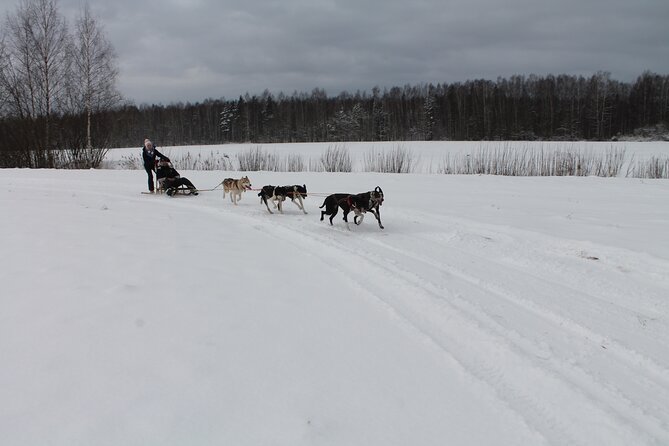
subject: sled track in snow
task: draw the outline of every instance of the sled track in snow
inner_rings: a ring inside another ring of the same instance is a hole
[[[655,417],[647,409],[637,404],[629,394],[600,379],[592,372],[575,363],[567,354],[569,345],[564,345],[560,350],[542,345],[538,338],[522,333],[517,326],[509,326],[509,321],[487,309],[496,305],[496,300],[502,299],[513,307],[513,312],[518,313],[522,312],[529,325],[536,321],[545,330],[551,329],[573,343],[589,343],[592,351],[596,354],[603,348],[616,357],[619,372],[624,369],[631,383],[638,381],[653,388],[663,396],[658,396],[658,402],[669,396],[666,392],[668,382],[666,371],[649,358],[609,340],[604,348],[600,341],[606,337],[536,304],[530,300],[519,296],[508,287],[492,284],[452,266],[431,262],[402,250],[401,255],[410,257],[412,261],[424,263],[424,270],[435,269],[447,276],[467,282],[474,287],[465,295],[462,290],[445,298],[453,307],[498,336],[509,341],[508,347],[523,354],[526,358],[537,358],[543,361],[542,368],[548,363],[556,375],[569,382],[569,387],[577,386],[594,401],[605,401],[621,415],[632,409],[640,415],[638,422],[643,429],[653,431],[653,425],[647,422]],[[431,288],[434,297],[439,300],[438,285],[431,282],[427,276],[414,279],[415,284],[425,289]],[[488,262],[506,270],[505,277],[514,277],[510,281],[522,279],[522,271],[511,271],[494,262]],[[394,274],[409,277],[415,273],[394,270]],[[383,248],[401,253],[392,246],[384,244]],[[460,256],[468,256],[465,251],[455,248]],[[642,371],[650,371],[651,375],[644,375]],[[476,287],[484,292],[476,294]],[[663,431],[658,425],[657,433]],[[539,282],[539,278],[528,279]],[[662,425],[656,418],[655,424]],[[463,288],[455,284],[455,288]]]

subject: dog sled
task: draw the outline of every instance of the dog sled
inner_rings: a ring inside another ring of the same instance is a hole
[[[161,160],[156,162],[156,174],[157,182],[156,192],[160,194],[164,193],[171,197],[178,195],[198,195],[198,189],[186,178],[181,176],[174,168],[169,160]]]
[[[159,193],[164,193],[172,198],[176,195],[199,195],[199,191],[195,189],[189,188],[185,186],[180,186],[176,187],[169,188]]]

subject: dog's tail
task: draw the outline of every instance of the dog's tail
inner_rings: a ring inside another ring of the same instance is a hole
[[[326,206],[327,198],[326,198],[321,206],[319,206],[319,209],[324,207]]]

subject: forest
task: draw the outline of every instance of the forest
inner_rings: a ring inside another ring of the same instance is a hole
[[[140,145],[146,136],[162,145],[352,141],[439,140],[609,140],[654,126],[667,127],[669,114],[669,76],[645,72],[632,84],[613,80],[608,73],[597,73],[588,78],[567,75],[551,76],[514,76],[508,79],[466,81],[462,83],[409,85],[380,90],[377,86],[370,92],[345,92],[329,97],[324,90],[316,89],[310,93],[274,94],[266,91],[259,95],[245,94],[234,100],[210,99],[194,103],[175,103],[167,105],[137,105],[126,103],[107,110],[99,110],[92,116],[91,138],[96,147],[124,147]],[[43,139],[40,130],[44,128],[44,117],[21,118],[4,116],[0,122],[0,149],[6,151],[26,149]],[[52,115],[52,149],[63,148],[84,141],[87,126],[85,113]]]
[[[136,106],[128,103],[93,113],[90,131],[94,147],[138,147],[147,136],[162,146],[199,144],[363,141],[462,140],[609,140],[632,135],[642,129],[667,127],[669,114],[669,76],[645,72],[632,84],[612,80],[608,73],[598,73],[588,78],[580,76],[514,76],[509,79],[467,81],[463,83],[411,85],[386,89],[375,88],[370,92],[343,93],[329,97],[324,90],[316,89],[310,93],[272,94],[267,90],[260,95],[245,94],[234,100],[209,99],[202,102]],[[0,150],[6,153],[29,150],[44,139],[45,117],[20,118],[4,116],[0,121]],[[82,146],[87,133],[87,117],[85,113],[73,114],[64,113],[51,117],[51,150]]]
[[[462,83],[409,85],[382,89],[376,87],[370,92],[343,92],[336,96],[328,96],[325,91],[317,89],[312,92],[274,95],[267,91],[260,95],[245,94],[234,100],[207,100],[201,103],[182,103],[165,106],[125,106],[106,113],[98,120],[100,133],[106,135],[111,146],[135,145],[148,135],[165,145],[237,143],[244,142],[267,143],[350,141],[441,140],[608,140],[623,135],[631,135],[638,129],[667,124],[669,113],[669,77],[645,72],[632,84],[612,80],[608,73],[599,72],[588,78],[567,75],[551,76],[514,76],[509,79],[473,80]]]
[[[317,89],[312,92],[274,95],[267,91],[260,95],[244,95],[235,100],[211,99],[198,103],[181,103],[166,105],[127,105],[105,113],[97,119],[100,133],[115,147],[135,145],[149,135],[164,145],[209,144],[250,142],[265,143],[300,142],[424,140],[608,140],[620,135],[631,135],[637,129],[666,123],[669,116],[669,77],[645,72],[632,85],[612,80],[608,73],[598,73],[589,78],[570,76],[516,76],[495,81],[475,80],[462,83],[395,87],[382,90],[376,86],[371,92],[343,92],[336,96],[328,96],[324,90]]]

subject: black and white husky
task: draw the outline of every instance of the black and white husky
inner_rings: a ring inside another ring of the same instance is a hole
[[[337,213],[340,207],[343,212],[343,219],[348,227],[348,221],[347,217],[350,211],[354,211],[354,223],[358,225],[363,222],[365,212],[371,212],[376,218],[381,229],[385,229],[381,222],[379,208],[384,200],[384,193],[378,186],[372,191],[356,194],[337,193],[326,197],[323,203],[319,208],[326,208],[321,212],[321,216],[320,220],[323,221],[325,215],[330,215],[329,219],[331,226],[334,217]]]
[[[283,201],[288,198],[302,210],[304,214],[308,214],[304,208],[303,198],[307,198],[307,190],[306,185],[274,186],[268,185],[262,187],[262,188],[258,195],[261,199],[261,203],[266,205],[268,212],[273,213],[268,206],[268,199],[271,200],[275,208],[278,208],[279,212],[283,214],[282,205]]]

